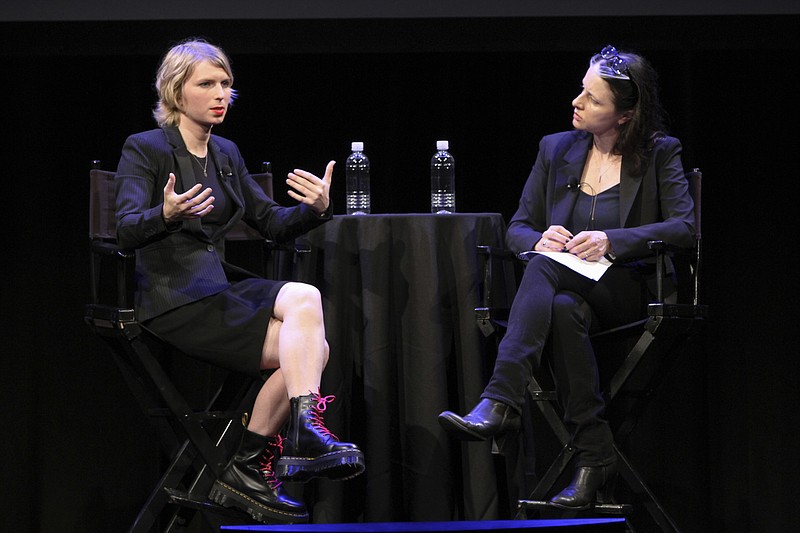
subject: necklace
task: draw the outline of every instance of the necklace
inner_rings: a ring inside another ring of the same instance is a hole
[[[617,161],[610,161],[606,166],[601,168],[598,174],[598,183],[602,181],[603,178],[608,171],[616,162]]]
[[[190,154],[197,162],[203,171],[204,177],[208,177],[207,176],[208,156],[204,157],[202,162],[201,163],[201,159],[196,156],[190,152],[189,151]]]
[[[620,160],[620,156],[612,156],[606,164],[605,166],[600,166],[598,162],[598,166],[600,167],[597,180],[599,184],[606,174],[614,165],[618,164]]]
[[[596,151],[598,158],[597,166],[599,167],[598,177],[597,180],[599,184],[606,174],[615,164],[619,163],[620,159],[620,155],[609,155],[607,162],[605,166],[601,166],[601,163],[599,159],[600,154],[601,153],[595,142],[593,146],[594,151]]]

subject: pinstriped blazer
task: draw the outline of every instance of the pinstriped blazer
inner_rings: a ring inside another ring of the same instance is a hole
[[[212,238],[203,228],[200,220],[184,221],[168,227],[162,218],[163,190],[170,172],[176,175],[175,191],[181,194],[196,184],[190,156],[177,127],[165,127],[132,135],[125,141],[115,178],[118,240],[121,247],[136,250],[136,272],[135,309],[138,320],[143,321],[180,306],[220,292],[229,286],[225,273],[224,236],[240,218],[259,231],[264,237],[280,242],[293,239],[331,218],[330,210],[321,217],[303,203],[293,207],[282,207],[268,197],[249,174],[237,146],[227,139],[212,134],[209,144],[209,154],[220,174],[220,181],[235,210],[229,222]]]

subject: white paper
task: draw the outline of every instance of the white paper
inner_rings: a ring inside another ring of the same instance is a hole
[[[535,253],[546,256],[560,263],[576,272],[597,282],[611,265],[613,264],[604,257],[596,262],[585,261],[572,254],[563,252],[545,252],[531,251],[524,254]]]

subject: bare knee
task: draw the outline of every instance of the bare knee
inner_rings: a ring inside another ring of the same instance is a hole
[[[318,289],[312,285],[294,282],[290,282],[283,286],[279,292],[275,305],[275,315],[279,318],[285,321],[287,316],[301,314],[322,319],[322,304],[321,295]]]

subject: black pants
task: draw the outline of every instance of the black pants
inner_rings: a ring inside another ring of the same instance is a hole
[[[501,401],[521,411],[526,388],[532,372],[539,368],[546,342],[551,339],[553,372],[560,401],[565,411],[565,421],[573,436],[578,466],[595,466],[614,461],[612,433],[603,415],[604,406],[594,352],[589,337],[591,330],[611,328],[645,317],[649,296],[640,267],[612,266],[597,283],[544,256],[536,255],[528,263],[511,309],[508,329],[500,344],[493,374],[481,397]]]

